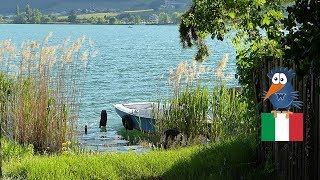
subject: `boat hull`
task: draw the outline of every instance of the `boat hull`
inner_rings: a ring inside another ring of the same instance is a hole
[[[140,116],[139,113],[134,110],[126,108],[122,106],[117,104],[118,105],[114,105],[116,112],[121,118],[125,118],[123,117],[126,116],[130,117],[134,129],[149,133],[154,133],[155,131],[155,119],[149,116],[144,115],[146,114]]]

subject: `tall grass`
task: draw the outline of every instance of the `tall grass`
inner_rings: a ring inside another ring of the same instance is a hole
[[[156,122],[157,132],[161,133],[167,129],[172,128],[178,128],[187,136],[188,140],[201,136],[210,138],[211,140],[215,141],[232,137],[242,134],[250,134],[254,127],[254,121],[255,121],[248,111],[248,107],[245,96],[244,98],[241,93],[234,88],[226,87],[224,82],[231,77],[223,75],[223,70],[226,65],[229,57],[226,54],[222,59],[215,73],[216,77],[214,86],[210,88],[208,85],[202,86],[200,75],[207,70],[194,62],[190,65],[185,62],[180,63],[177,67],[175,71],[171,71],[168,83],[174,87],[174,97],[165,102],[160,103],[165,107],[160,107],[165,111],[157,110],[156,117],[157,121]]]
[[[167,103],[167,107],[165,107],[164,113],[159,113],[157,118],[156,125],[158,132],[162,132],[168,129],[173,128],[177,128],[181,130],[188,137],[196,137],[200,135],[207,135],[208,131],[208,111],[210,103],[209,101],[210,97],[209,92],[207,88],[202,88],[198,85],[195,89],[188,87],[177,96],[176,96]]]
[[[223,83],[214,87],[212,94],[210,97],[210,106],[209,110],[210,116],[210,121],[213,123],[210,127],[210,134],[211,138],[215,140],[224,139],[234,136],[251,134],[254,130],[254,124],[255,120],[248,109],[248,105],[245,98],[242,96],[241,92],[239,92],[234,88],[227,88]]]
[[[62,143],[71,140],[75,137],[75,131],[78,117],[79,103],[79,91],[77,87],[81,76],[85,71],[87,63],[88,54],[92,55],[89,45],[85,51],[82,47],[86,41],[86,37],[82,37],[70,43],[70,38],[66,39],[62,44],[51,45],[49,41],[53,33],[49,33],[40,44],[36,41],[26,42],[22,44],[20,49],[16,49],[16,46],[7,40],[0,44],[0,95],[0,106],[2,131],[7,138],[12,138],[16,141],[22,144],[33,144],[36,151],[56,151],[61,149]]]

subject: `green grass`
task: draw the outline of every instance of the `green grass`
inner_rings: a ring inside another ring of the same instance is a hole
[[[153,144],[156,144],[160,142],[160,136],[155,134],[144,133],[138,130],[127,130],[124,128],[123,128],[118,131],[119,136],[120,135],[123,136],[125,140],[129,141],[130,144],[137,144],[141,142],[149,142]]]
[[[20,160],[13,160],[4,163],[4,174],[5,178],[50,179],[178,179],[227,179],[247,177],[255,173],[253,160],[255,156],[254,144],[251,138],[239,138],[213,144],[209,146],[196,146],[165,151],[163,150],[153,151],[143,154],[126,153],[128,154],[118,153],[83,153],[75,155],[71,153],[67,155],[43,156],[29,156]]]
[[[146,9],[142,10],[134,10],[128,11],[124,11],[124,13],[139,13],[148,12],[152,12],[155,10],[153,9]]]
[[[3,161],[8,162],[8,161],[21,159],[26,157],[30,157],[34,155],[34,152],[33,147],[31,144],[26,146],[23,146],[17,143],[9,141],[4,140],[6,139],[1,139],[1,146]]]
[[[78,19],[87,19],[92,17],[103,18],[106,16],[109,17],[113,17],[119,15],[116,13],[95,13],[91,14],[82,14],[77,16]]]
[[[83,14],[77,15],[77,19],[90,19],[92,17],[100,18],[104,18],[105,16],[109,17],[113,17],[119,15],[116,13],[92,13],[90,14]],[[67,20],[68,16],[59,16],[59,18],[58,16],[59,20]]]

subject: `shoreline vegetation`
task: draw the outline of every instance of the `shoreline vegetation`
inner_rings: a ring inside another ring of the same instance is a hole
[[[27,5],[24,11],[20,11],[20,7],[16,5],[16,11],[14,15],[4,16],[0,15],[0,24],[70,24],[93,25],[176,25],[180,23],[180,19],[182,12],[175,10],[163,10],[147,9],[126,11],[106,12],[90,12],[77,10],[73,10],[65,14],[54,13],[44,14],[38,9],[33,8]]]
[[[75,129],[77,128],[79,105],[79,90],[77,90],[77,84],[79,84],[79,77],[86,72],[87,58],[92,56],[91,46],[86,46],[87,50],[83,48],[84,44],[89,42],[84,36],[72,42],[68,38],[61,44],[51,44],[49,41],[53,33],[49,33],[42,42],[33,41],[25,42],[20,46],[11,43],[11,40],[0,41],[0,71],[0,117],[1,133],[4,138],[10,139],[21,144],[32,144],[36,152],[56,152],[61,150],[63,142],[74,141],[76,137]]]
[[[48,45],[49,34],[42,43],[30,41],[19,49],[8,40],[0,42],[0,124],[1,160],[4,178],[9,179],[287,179],[291,177],[304,177],[308,179],[317,177],[319,164],[313,159],[319,155],[318,151],[311,151],[319,145],[317,140],[319,132],[317,127],[318,119],[314,109],[319,109],[318,97],[319,81],[319,51],[316,47],[320,42],[316,17],[320,6],[314,1],[305,2],[298,0],[288,9],[288,16],[284,15],[284,4],[293,1],[249,1],[253,4],[248,8],[246,1],[211,1],[207,3],[195,0],[189,10],[183,14],[179,30],[182,46],[186,48],[197,47],[197,52],[192,63],[182,62],[169,73],[168,84],[172,94],[171,98],[159,102],[171,105],[164,112],[156,114],[156,131],[154,135],[142,134],[136,131],[127,132],[123,130],[119,132],[133,144],[145,144],[153,149],[146,153],[136,154],[132,152],[121,153],[117,152],[102,153],[81,149],[76,140],[76,122],[79,111],[77,83],[74,78],[85,72],[87,60],[95,57],[90,49],[80,47],[86,42],[85,36],[72,43],[67,40],[61,45]],[[301,84],[294,83],[296,89],[302,89],[301,96],[306,107],[298,111],[305,113],[305,138],[303,144],[287,143],[280,145],[276,142],[261,143],[259,136],[261,126],[259,117],[261,112],[268,112],[272,110],[269,103],[264,103],[261,97],[262,92],[271,86],[266,74],[272,69],[280,65],[294,69]],[[223,57],[216,71],[206,70],[201,64],[210,54],[205,39],[209,35],[214,39],[223,41],[227,34],[236,30],[236,34],[232,39],[232,44],[237,48],[236,53],[237,78],[242,86],[241,91],[231,90],[223,84],[231,77],[223,72],[228,60],[228,55]],[[21,13],[17,7],[16,20],[22,20],[26,23],[35,24],[42,21],[41,12],[27,7],[25,11]],[[165,150],[161,144],[163,132],[169,128],[178,128],[184,137],[172,139],[174,145]],[[201,83],[201,76],[207,72],[213,79],[215,86],[211,86]],[[79,22],[75,11],[69,14],[67,18],[69,22]],[[110,24],[116,24],[117,19],[113,16],[104,18]],[[209,140],[207,144],[203,143],[202,139]],[[99,25],[99,17],[94,20]],[[94,44],[89,40],[89,47]],[[0,168],[0,179],[3,174]],[[282,33],[285,28],[288,32]]]
[[[131,136],[130,143],[135,144],[140,144],[151,147],[152,151],[139,155],[131,153],[121,155],[117,153],[99,153],[81,149],[77,142],[75,133],[79,109],[78,103],[77,77],[85,72],[87,60],[94,57],[92,50],[93,42],[83,37],[71,43],[68,38],[62,45],[50,45],[49,39],[53,34],[49,34],[42,43],[32,41],[23,45],[20,51],[7,39],[0,47],[2,65],[1,69],[3,77],[0,84],[1,94],[1,113],[1,123],[5,139],[3,143],[3,170],[5,178],[26,178],[30,179],[44,177],[51,179],[68,177],[73,178],[85,178],[90,179],[90,177],[116,179],[127,178],[149,179],[147,178],[161,179],[176,178],[182,175],[175,170],[183,171],[186,179],[201,177],[205,178],[231,176],[243,176],[250,175],[255,146],[251,131],[254,118],[244,115],[247,106],[244,98],[240,101],[241,93],[237,93],[235,89],[231,91],[222,84],[229,79],[229,75],[224,75],[223,70],[228,60],[227,54],[221,61],[215,73],[211,68],[207,69],[194,61],[190,64],[186,62],[182,62],[169,73],[168,83],[172,88],[174,95],[168,102],[172,105],[171,110],[161,114],[157,114],[156,135],[140,134],[136,132],[122,132],[123,136]],[[162,135],[165,129],[174,127],[179,128],[184,136],[181,142],[176,139],[172,140],[169,150],[164,149],[162,143]],[[217,87],[212,89],[205,85],[201,85],[201,74],[212,73],[216,74]],[[238,156],[232,153],[240,150],[246,155]],[[213,126],[206,126],[208,120],[216,122]],[[208,137],[210,140],[210,144],[203,143]],[[101,168],[110,163],[109,169]],[[212,161],[206,161],[208,156],[212,157]],[[12,67],[11,62],[17,65]],[[15,53],[21,51],[21,55]],[[89,45],[84,46],[87,41]]]

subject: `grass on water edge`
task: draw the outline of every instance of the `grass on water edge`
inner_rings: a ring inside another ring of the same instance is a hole
[[[140,131],[135,129],[133,130],[126,130],[125,128],[121,128],[117,133],[122,136],[125,140],[129,141],[129,144],[140,144],[142,142],[149,142],[153,144],[156,144],[160,142],[160,138],[161,138],[159,135],[147,133],[144,133]]]
[[[25,157],[16,157],[4,162],[4,178],[33,179],[178,179],[228,179],[252,177],[257,175],[260,171],[256,171],[254,162],[255,156],[255,144],[252,137],[246,137],[244,138],[236,138],[206,146],[194,146],[183,148],[168,150],[156,150],[144,154],[124,153],[75,153],[70,152],[59,155],[53,155],[49,156],[29,155]]]

